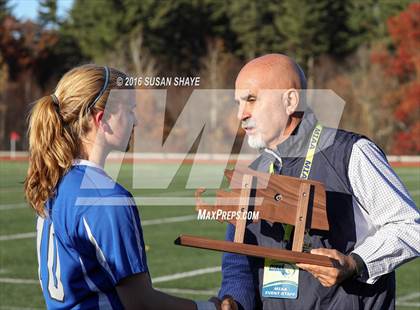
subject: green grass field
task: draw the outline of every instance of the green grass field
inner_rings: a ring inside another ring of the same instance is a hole
[[[0,309],[41,309],[45,307],[37,276],[37,268],[35,242],[33,237],[21,234],[34,232],[35,228],[34,214],[29,208],[24,206],[23,184],[27,163],[3,161],[0,164]],[[221,273],[213,270],[197,275],[180,275],[180,273],[201,269],[220,266],[221,262],[221,253],[176,246],[172,243],[180,233],[199,235],[220,239],[224,237],[225,224],[209,221],[199,221],[190,219],[179,222],[143,225],[143,230],[147,249],[148,262],[152,278],[158,281],[154,285],[175,295],[196,299],[206,299],[217,291],[221,280]],[[420,259],[401,266],[397,271],[397,292],[399,309],[420,309]],[[117,180],[138,197],[158,194],[164,196],[193,196],[193,190],[185,190],[185,180],[189,170],[188,166],[181,168],[167,190],[151,191],[132,189],[132,165],[123,165]],[[155,219],[169,218],[195,214],[194,206],[140,206],[139,209],[143,223]],[[418,207],[420,199],[420,168],[398,168],[396,170],[412,194]],[[174,274],[178,279],[163,277]]]

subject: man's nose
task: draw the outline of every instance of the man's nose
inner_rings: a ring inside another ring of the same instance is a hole
[[[252,112],[248,103],[241,103],[239,107],[238,114],[237,113],[237,118],[241,121],[243,121],[251,117],[252,116]]]

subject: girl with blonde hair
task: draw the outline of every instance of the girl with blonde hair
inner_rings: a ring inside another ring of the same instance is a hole
[[[26,198],[37,214],[37,235],[38,275],[48,309],[150,309],[178,309],[215,308],[210,302],[196,302],[171,296],[153,289],[149,275],[139,214],[131,194],[107,175],[103,169],[106,157],[113,150],[124,150],[136,122],[134,100],[116,100],[115,106],[105,109],[111,90],[118,88],[117,79],[126,77],[124,73],[111,68],[92,65],[84,65],[73,69],[62,77],[53,93],[38,100],[31,111],[29,122],[29,144],[30,160],[25,186]]]

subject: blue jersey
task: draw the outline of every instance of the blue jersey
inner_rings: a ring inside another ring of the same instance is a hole
[[[123,309],[115,288],[120,280],[134,274],[148,272],[145,250],[139,215],[132,196],[123,187],[116,183],[101,169],[86,161],[79,161],[62,179],[56,189],[56,196],[47,202],[45,208],[46,218],[38,217],[37,222],[37,248],[39,268],[38,272],[43,293],[48,309]]]

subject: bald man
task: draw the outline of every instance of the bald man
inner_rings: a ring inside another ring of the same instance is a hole
[[[334,268],[300,264],[296,266],[250,257],[227,253],[223,254],[222,269],[223,277],[219,297],[232,296],[240,309],[395,309],[395,276],[393,270],[401,264],[419,256],[420,215],[410,195],[388,163],[382,151],[370,140],[354,133],[323,127],[304,103],[303,94],[299,90],[306,88],[306,81],[302,69],[286,55],[271,54],[254,59],[243,67],[236,80],[235,98],[238,105],[238,116],[246,133],[249,145],[260,150],[261,154],[250,166],[255,170],[322,181],[327,189],[327,211],[330,229],[326,232],[311,230],[305,236],[305,244],[312,248],[311,253],[332,257],[339,262]],[[244,242],[262,246],[291,249],[291,226],[261,221],[247,225]],[[228,225],[226,239],[233,242],[234,226]],[[313,159],[307,157],[310,140],[316,149]]]

